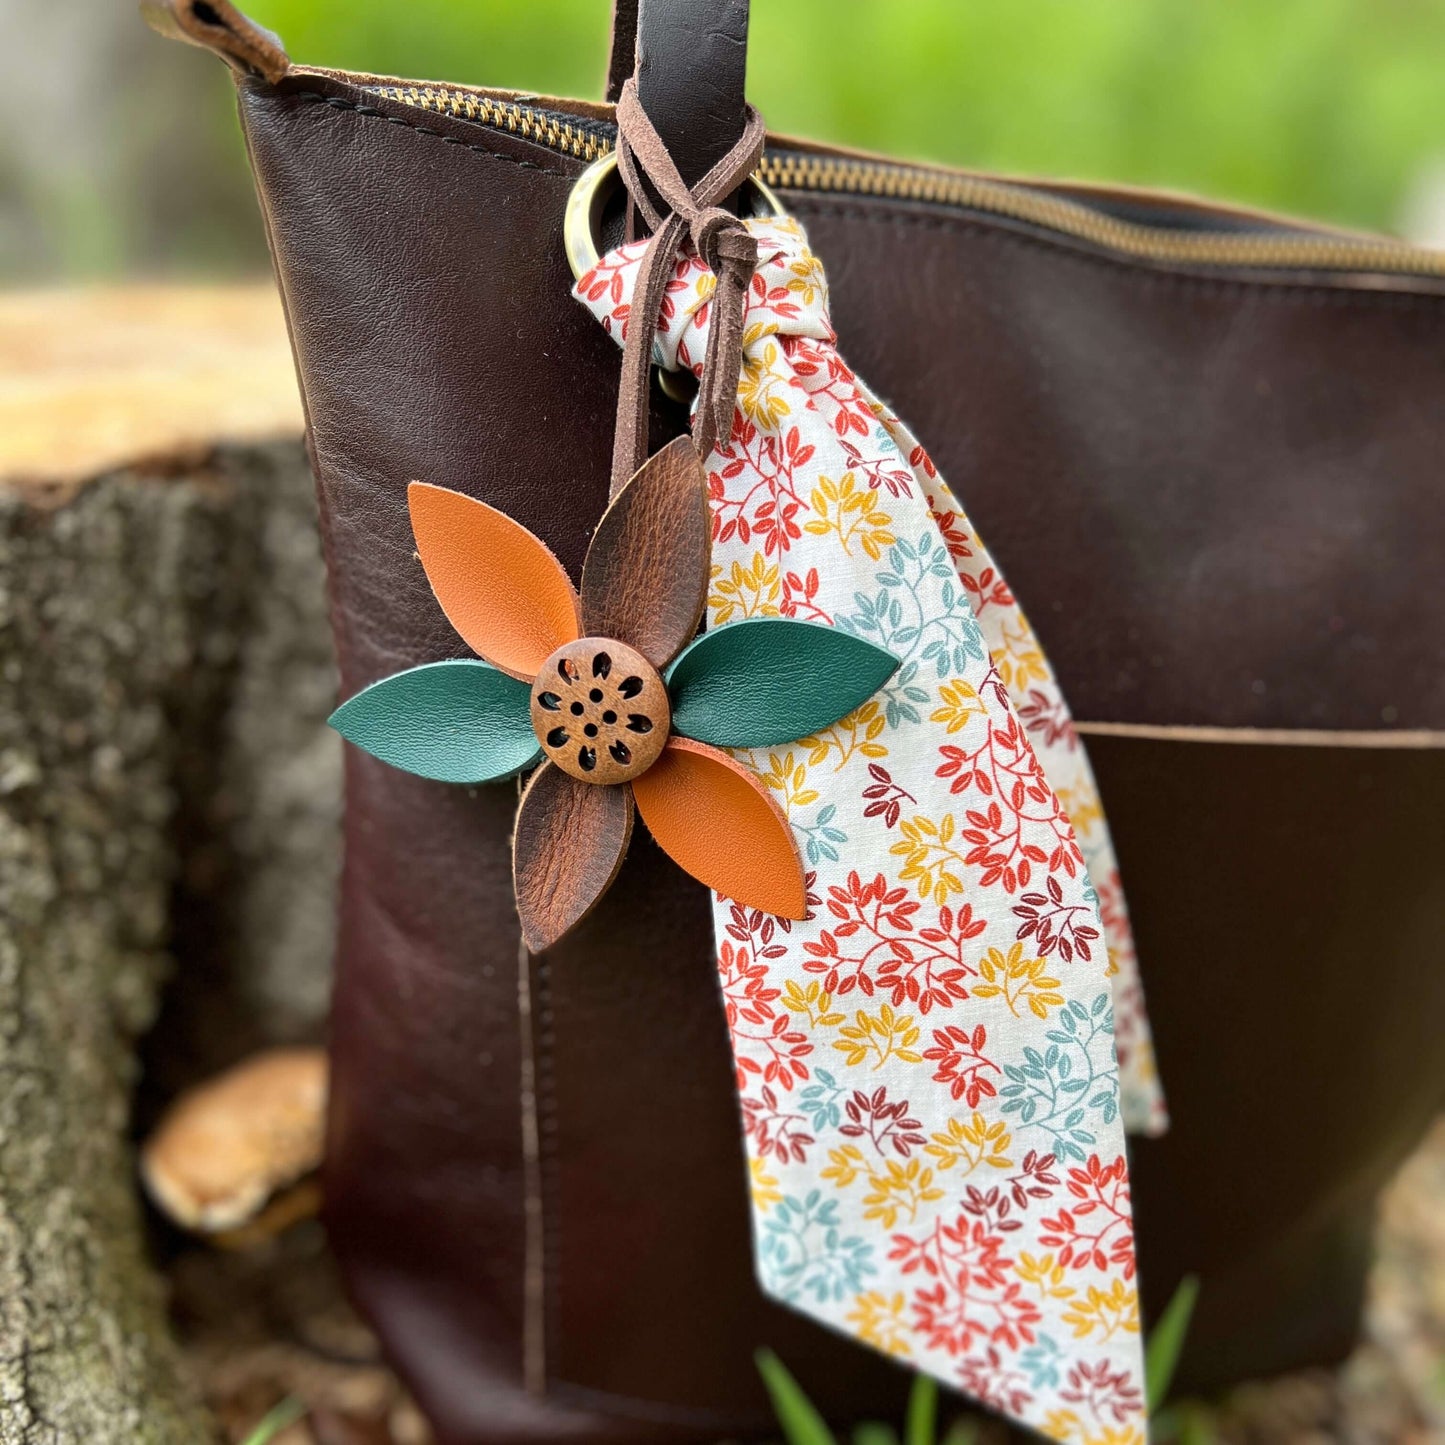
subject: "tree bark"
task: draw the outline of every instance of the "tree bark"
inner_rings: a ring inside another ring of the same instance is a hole
[[[266,285],[18,293],[0,297],[0,1445],[200,1445],[217,1434],[167,1323],[164,1263],[177,1244],[140,1202],[131,1142],[179,1089],[267,1043],[316,1038],[330,975],[340,744],[323,726],[334,688],[321,565],[292,362],[274,287]]]
[[[299,443],[275,443],[182,457],[165,468],[119,472],[57,494],[22,485],[0,490],[0,1262],[0,1445],[194,1445],[215,1437],[168,1331],[161,1279],[149,1259],[130,1143],[139,1038],[154,1023],[175,947],[186,983],[174,991],[162,1036],[152,1035],[146,1111],[175,1087],[271,1038],[314,1034],[324,1000],[329,949],[338,751],[321,731],[332,687],[307,469]]]

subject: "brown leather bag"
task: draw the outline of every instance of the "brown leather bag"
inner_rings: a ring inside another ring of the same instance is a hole
[[[826,262],[843,351],[930,445],[1033,615],[1090,744],[1129,890],[1174,1130],[1133,1147],[1144,1299],[1154,1314],[1189,1271],[1203,1288],[1179,1383],[1191,1391],[1343,1355],[1354,1341],[1376,1194],[1443,1100],[1445,749],[1445,257],[1143,192],[985,180],[773,139],[762,169]],[[751,1355],[770,1344],[833,1417],[892,1410],[907,1380],[890,1365],[764,1300],[753,1281],[739,1128],[705,895],[639,836],[620,881],[589,921],[544,958],[521,950],[507,856],[514,792],[430,784],[350,750],[327,1209],[351,1288],[449,1445],[710,1440],[764,1430],[768,1417]],[[607,494],[618,350],[570,295],[562,216],[574,179],[610,142],[609,107],[302,68],[223,0],[163,0],[164,21],[230,61],[297,356],[319,489],[343,692],[458,648],[411,558],[405,483],[418,476],[485,498],[545,539],[574,574]],[[651,0],[637,33],[642,99],[690,182],[731,146],[742,123],[747,0]],[[611,94],[632,68],[636,4],[618,6]],[[681,431],[685,409],[656,394],[653,438]]]

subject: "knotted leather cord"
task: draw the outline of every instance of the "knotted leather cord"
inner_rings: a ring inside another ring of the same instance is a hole
[[[629,312],[621,376],[611,478],[613,497],[646,458],[648,445],[649,388],[652,345],[667,282],[686,238],[717,279],[693,429],[699,455],[707,457],[719,436],[729,436],[742,361],[743,316],[747,291],[758,261],[757,243],[738,217],[718,205],[749,178],[762,155],[766,125],[754,107],[746,106],[744,131],[734,146],[692,189],[687,186],[639,100],[635,78],[627,80],[617,105],[619,171],[634,203],[652,230]],[[643,177],[670,210],[665,214],[654,205]]]

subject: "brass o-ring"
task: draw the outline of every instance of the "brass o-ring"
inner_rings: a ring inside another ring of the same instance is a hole
[[[617,182],[617,158],[615,152],[608,152],[586,168],[574,184],[567,201],[564,216],[564,243],[568,262],[575,279],[579,279],[594,267],[599,259],[597,236],[603,212]],[[752,214],[782,216],[786,213],[776,193],[755,175],[746,184],[762,204]]]

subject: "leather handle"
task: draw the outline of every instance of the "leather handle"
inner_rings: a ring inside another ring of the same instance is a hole
[[[687,184],[694,185],[737,144],[745,126],[745,87],[749,0],[616,0],[607,92],[608,100],[616,100],[626,79],[636,71],[640,101]]]
[[[141,0],[141,13],[152,28],[169,38],[179,39],[212,51],[240,75],[255,76],[274,84],[290,70],[290,61],[279,38],[251,20],[228,0]]]
[[[610,50],[608,60],[605,99],[614,104],[619,99],[623,85],[635,67],[639,0],[614,0]]]

